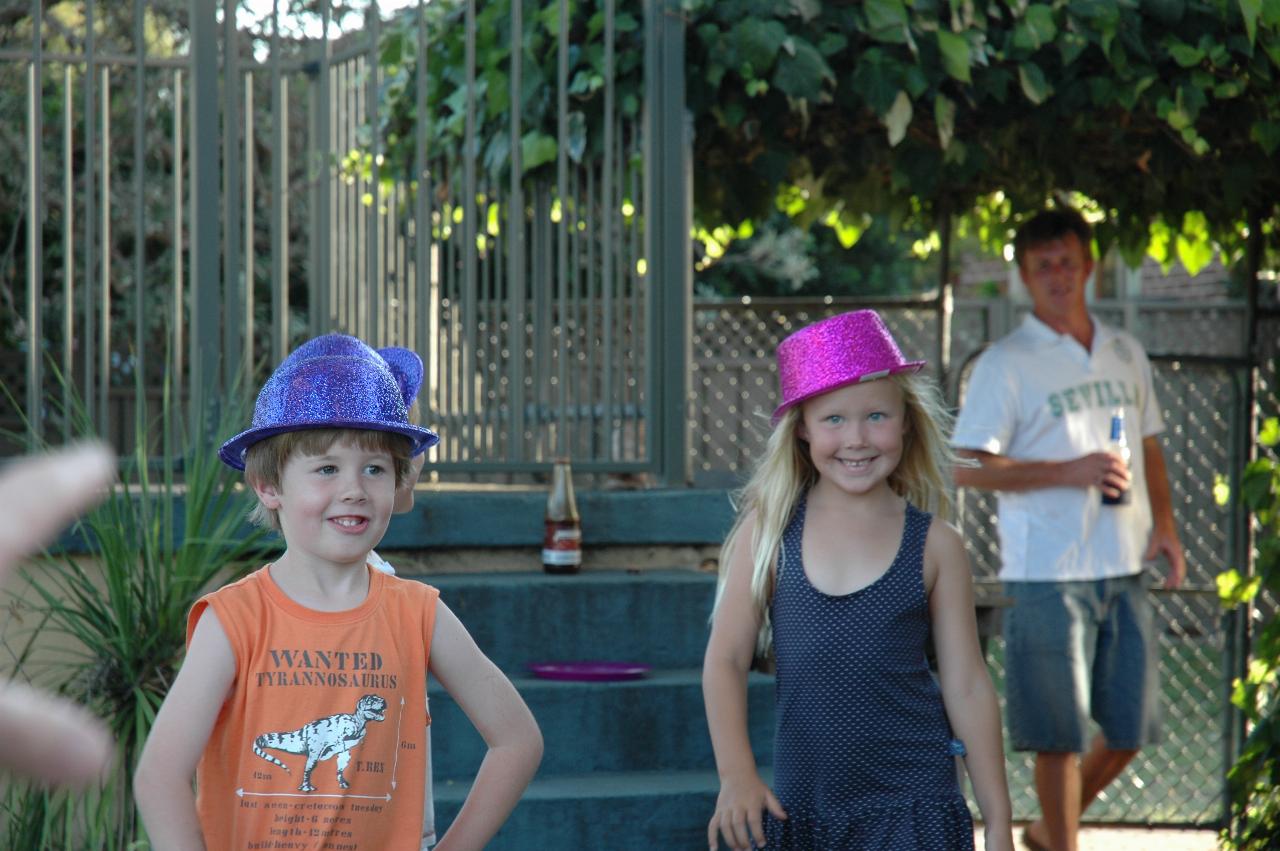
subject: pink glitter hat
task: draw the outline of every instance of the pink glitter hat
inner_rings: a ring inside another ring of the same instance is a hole
[[[795,331],[778,345],[776,354],[782,402],[772,414],[772,423],[776,424],[788,409],[811,398],[850,384],[874,380],[898,373],[919,371],[927,362],[923,360],[907,361],[880,316],[874,310],[859,310],[834,316]]]

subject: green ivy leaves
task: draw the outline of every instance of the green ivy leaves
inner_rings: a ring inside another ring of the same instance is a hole
[[[830,209],[884,214],[928,228],[938,199],[977,228],[985,200],[1000,192],[1015,214],[1040,206],[1052,191],[1077,191],[1096,201],[1108,224],[1100,230],[1134,260],[1147,253],[1197,269],[1219,252],[1239,253],[1246,210],[1274,220],[1280,177],[1280,0],[1151,0],[1122,4],[1101,0],[1030,0],[1007,4],[874,0],[853,4],[823,0],[685,0],[687,101],[694,120],[695,216],[707,228],[767,216],[782,185],[812,185],[805,213],[821,219]],[[603,0],[577,0],[570,4],[569,133],[560,140],[555,80],[560,0],[540,0],[525,12],[525,33],[511,38],[509,0],[495,0],[477,8],[477,122],[484,167],[501,170],[509,153],[510,63],[513,46],[523,55],[521,152],[526,175],[552,166],[561,148],[572,161],[587,160],[602,143],[602,104],[605,81]],[[428,150],[460,157],[466,98],[461,0],[429,3]],[[411,160],[416,121],[416,21],[386,29],[381,58],[388,83],[379,127],[386,157],[400,167]],[[643,102],[643,7],[639,0],[616,0],[616,102],[623,115],[638,116]]]

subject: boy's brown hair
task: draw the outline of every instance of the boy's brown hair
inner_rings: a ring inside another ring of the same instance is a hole
[[[403,435],[372,429],[330,428],[291,430],[266,438],[250,446],[245,454],[245,480],[252,486],[279,488],[283,468],[294,455],[317,456],[324,454],[334,445],[341,442],[350,443],[366,451],[386,452],[393,458],[396,489],[399,489],[410,473],[411,441]],[[280,532],[278,512],[267,508],[259,501],[249,515],[250,522]]]

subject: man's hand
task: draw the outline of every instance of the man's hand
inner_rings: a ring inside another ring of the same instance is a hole
[[[1176,589],[1182,585],[1186,572],[1186,566],[1184,552],[1176,531],[1156,525],[1152,532],[1149,544],[1143,558],[1147,561],[1151,561],[1163,554],[1168,563],[1168,571],[1164,585],[1165,589]]]
[[[106,446],[94,443],[80,445],[49,454],[27,457],[11,463],[0,472],[0,583],[29,554],[50,540],[78,514],[100,501],[115,474],[115,457]],[[0,766],[48,784],[84,783],[102,775],[112,757],[113,745],[107,729],[82,706],[50,696],[24,685],[5,681],[0,682],[0,757]]]

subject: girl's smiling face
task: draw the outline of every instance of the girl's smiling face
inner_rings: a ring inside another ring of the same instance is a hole
[[[351,443],[337,442],[321,455],[294,454],[283,466],[279,488],[255,488],[264,505],[278,511],[281,530],[290,551],[301,554],[318,563],[336,565],[363,564],[369,550],[379,541],[386,530],[396,496],[394,459],[384,452],[363,449]]]
[[[820,484],[827,483],[850,495],[868,494],[885,483],[902,458],[907,422],[902,392],[894,381],[879,378],[870,382],[847,385],[804,402],[797,435],[808,442],[810,458],[820,477]]]

